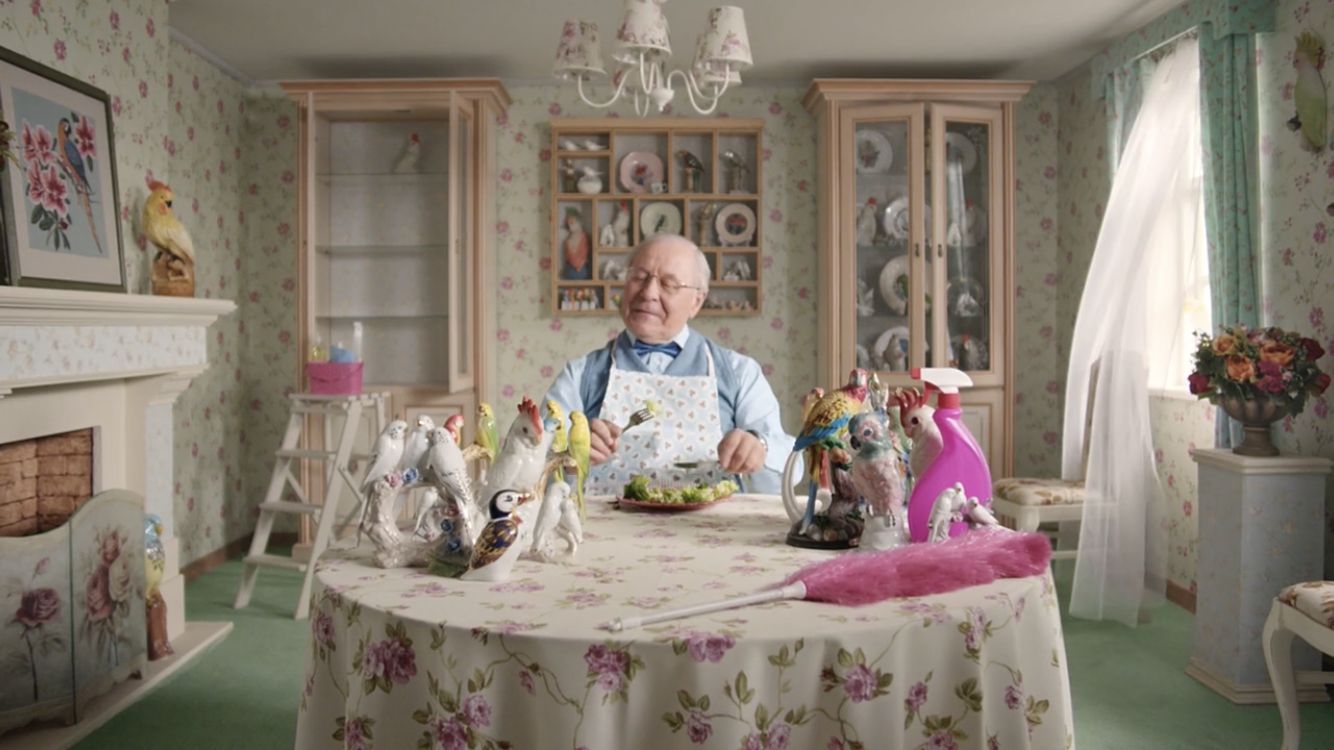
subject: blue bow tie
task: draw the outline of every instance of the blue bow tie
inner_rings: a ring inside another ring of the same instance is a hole
[[[645,357],[651,353],[662,353],[674,358],[681,352],[681,346],[674,342],[669,342],[662,344],[653,344],[640,341],[636,341],[633,346],[635,353],[641,357]]]

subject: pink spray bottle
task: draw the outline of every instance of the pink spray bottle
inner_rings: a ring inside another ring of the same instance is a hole
[[[982,451],[962,420],[958,388],[973,386],[972,380],[963,372],[952,368],[912,368],[910,376],[925,382],[928,398],[931,392],[937,392],[937,405],[933,417],[941,436],[941,451],[916,481],[909,500],[908,523],[912,542],[926,542],[930,533],[929,520],[933,504],[941,492],[957,483],[962,483],[966,497],[976,497],[989,507],[992,494],[992,482],[988,464]],[[952,537],[966,532],[970,528],[966,522],[953,522],[948,535]]]

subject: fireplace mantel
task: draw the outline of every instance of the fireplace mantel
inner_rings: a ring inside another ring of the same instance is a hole
[[[0,398],[18,389],[96,381],[134,379],[173,374],[187,382],[207,367],[206,329],[214,320],[237,309],[234,301],[30,288],[0,287]]]

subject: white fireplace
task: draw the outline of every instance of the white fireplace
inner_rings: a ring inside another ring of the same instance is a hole
[[[174,645],[188,630],[173,507],[173,403],[194,378],[207,369],[207,328],[215,319],[236,310],[232,301],[24,288],[0,287],[0,443],[94,427],[93,492],[122,487],[144,495],[146,509],[163,519],[167,571],[161,587],[169,612],[168,633]]]

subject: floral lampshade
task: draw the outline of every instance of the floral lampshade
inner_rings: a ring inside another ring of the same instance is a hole
[[[598,33],[598,27],[596,23],[570,19],[565,22],[558,47],[553,68],[555,76],[562,79],[585,78],[594,75],[606,75],[601,56]]]
[[[667,58],[671,55],[668,23],[660,0],[626,0],[624,13],[617,34],[618,46],[612,56],[618,62],[625,64],[637,63],[641,54],[650,59]]]
[[[730,67],[725,63],[713,61],[706,58],[706,46],[708,42],[708,33],[700,35],[697,41],[695,57],[691,69],[695,80],[700,86],[713,85],[721,86],[724,82],[729,86],[737,86],[742,82],[738,69]]]
[[[704,44],[704,58],[710,62],[724,64],[730,70],[739,70],[750,67],[753,62],[742,8],[734,6],[722,6],[709,12]]]

